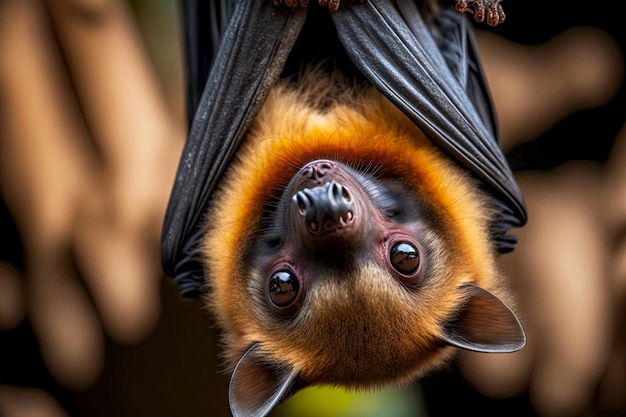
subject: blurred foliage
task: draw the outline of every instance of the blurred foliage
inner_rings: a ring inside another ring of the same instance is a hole
[[[409,388],[392,390],[385,390],[374,392],[349,392],[343,389],[329,386],[315,386],[303,390],[280,406],[272,413],[272,417],[290,417],[296,415],[300,417],[316,417],[320,416],[331,417],[404,417],[408,416],[425,417],[427,413],[423,405],[422,399],[417,395],[418,391]]]

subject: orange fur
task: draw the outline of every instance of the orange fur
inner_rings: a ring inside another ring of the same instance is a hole
[[[453,312],[463,296],[458,287],[466,283],[474,283],[502,296],[487,228],[489,214],[475,183],[459,168],[451,162],[400,112],[372,88],[355,93],[351,87],[315,74],[297,88],[283,84],[273,90],[253,125],[212,204],[204,247],[210,290],[207,301],[225,332],[225,355],[231,368],[251,343],[259,342],[268,360],[286,363],[298,370],[304,381],[341,384],[350,387],[374,387],[390,383],[401,384],[437,366],[450,356],[452,349],[442,347],[437,338],[441,330],[441,322]],[[264,213],[265,204],[276,200],[291,178],[305,164],[320,157],[364,166],[370,163],[379,168],[377,175],[402,179],[437,214],[441,229],[424,236],[438,248],[437,259],[432,262],[432,275],[439,277],[425,282],[423,291],[412,295],[400,286],[381,278],[387,273],[365,261],[351,275],[344,287],[317,286],[307,293],[307,312],[298,315],[291,324],[277,324],[250,298],[263,279],[256,271],[250,271],[246,257]],[[355,338],[354,326],[368,328]],[[394,325],[380,323],[382,317]]]

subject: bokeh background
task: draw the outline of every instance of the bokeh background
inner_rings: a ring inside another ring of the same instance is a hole
[[[227,416],[227,380],[219,361],[219,331],[199,301],[181,300],[174,284],[159,270],[159,237],[161,221],[186,133],[181,27],[176,0],[0,0],[0,416]],[[626,102],[623,19],[614,1],[503,1],[507,22],[494,28],[476,24],[484,65],[501,125],[502,146],[518,178],[529,207],[529,224],[517,232],[520,241],[515,252],[502,257],[501,266],[517,295],[529,346],[509,356],[462,353],[454,364],[402,390],[356,395],[324,388],[305,390],[275,410],[275,416],[450,416],[459,412],[511,416],[626,416]]]

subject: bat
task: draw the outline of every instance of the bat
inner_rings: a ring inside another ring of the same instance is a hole
[[[232,373],[228,399],[234,416],[263,416],[302,387],[326,383],[360,390],[404,384],[447,363],[458,348],[484,352],[513,352],[525,346],[525,335],[495,261],[497,254],[512,251],[516,240],[509,231],[527,222],[524,201],[498,144],[496,120],[480,64],[470,23],[462,12],[472,6],[476,19],[498,24],[504,17],[498,2],[457,2],[452,5],[403,1],[328,2],[328,8],[287,1],[283,5],[262,1],[184,2],[188,104],[190,128],[165,217],[162,239],[164,271],[178,283],[183,297],[202,297],[222,329],[225,366]]]

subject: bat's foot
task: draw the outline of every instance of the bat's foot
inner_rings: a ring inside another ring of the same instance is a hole
[[[462,13],[467,11],[473,13],[475,21],[480,22],[486,21],[491,26],[496,26],[496,25],[504,22],[505,18],[505,14],[500,3],[501,0],[455,0],[455,8],[457,12]]]
[[[307,7],[309,3],[309,0],[273,0],[274,5],[278,6],[284,3],[286,6],[294,8],[299,6],[302,7]],[[341,0],[318,0],[318,4],[322,7],[328,7],[330,12],[334,12],[338,10],[341,2]],[[366,0],[351,0],[354,1],[363,2]]]
[[[293,8],[300,6],[301,7],[307,7],[309,3],[309,0],[273,0],[273,2],[275,6],[279,6],[284,3],[287,6]]]

